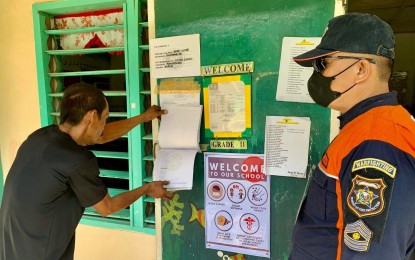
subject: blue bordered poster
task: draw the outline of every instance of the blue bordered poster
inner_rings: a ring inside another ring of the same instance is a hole
[[[255,154],[208,153],[205,153],[205,198],[206,248],[222,250],[249,255],[265,257],[270,258],[270,176],[264,175],[264,164],[263,155]]]

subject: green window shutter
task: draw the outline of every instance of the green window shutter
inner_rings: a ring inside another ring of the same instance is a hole
[[[129,20],[128,48],[131,57],[139,57],[129,61],[129,73],[131,82],[136,86],[140,86],[136,91],[136,95],[130,95],[130,104],[140,104],[140,107],[145,109],[151,106],[150,76],[149,63],[149,47],[147,5],[147,1],[135,1],[134,10],[129,10],[128,18]],[[152,122],[147,122],[136,128],[131,134],[136,136],[130,140],[135,143],[140,143],[140,145],[132,145],[133,153],[136,157],[134,161],[137,162],[133,166],[133,172],[142,172],[141,178],[136,178],[132,181],[134,186],[139,186],[152,181],[152,174],[154,157],[153,152]],[[143,199],[136,202],[131,206],[133,210],[140,213],[134,215],[133,221],[143,225],[143,228],[155,229],[155,206],[154,199],[150,197],[143,197]],[[142,213],[139,209],[143,209]]]
[[[148,37],[145,36],[147,23],[146,16],[147,3],[136,0],[73,0],[39,3],[33,5],[33,14],[41,123],[43,127],[52,124],[59,124],[59,106],[65,87],[73,83],[81,81],[95,85],[104,91],[110,106],[110,112],[109,121],[115,121],[141,114],[151,105],[150,98],[150,81],[148,55]],[[109,193],[113,196],[121,192],[136,188],[152,180],[152,169],[153,165],[151,121],[137,127],[121,138],[106,144],[89,147],[96,156],[100,167],[100,174],[109,189]],[[96,226],[121,229],[133,230],[151,234],[155,234],[154,217],[154,198],[143,196],[129,207],[105,218],[101,217],[93,208],[87,208],[80,223]],[[114,9],[121,8],[123,13],[123,24],[71,29],[54,29],[53,20],[55,16],[104,10]],[[85,34],[101,31],[119,30],[124,29],[124,45],[120,47],[105,47],[71,50],[63,50],[60,46],[60,37],[64,35],[79,34]],[[110,55],[110,53],[118,53],[122,51],[123,55]]]

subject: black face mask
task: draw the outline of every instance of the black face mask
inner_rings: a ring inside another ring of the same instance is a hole
[[[357,61],[339,73],[331,77],[326,77],[322,75],[314,70],[312,75],[308,81],[308,91],[313,101],[321,106],[326,107],[335,100],[345,93],[352,89],[356,84],[356,83],[349,88],[345,92],[340,92],[332,91],[330,87],[332,82],[336,77],[344,72],[350,68],[358,62]]]

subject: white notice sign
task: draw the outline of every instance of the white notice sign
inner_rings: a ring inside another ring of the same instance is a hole
[[[275,175],[293,177],[305,178],[308,161],[309,145],[310,132],[311,122],[309,118],[305,117],[293,117],[271,116],[266,116],[265,143],[265,173],[268,175]]]
[[[157,78],[183,77],[192,76],[197,76],[201,75],[200,62],[200,34],[192,34],[194,35],[189,35],[169,37],[162,38],[150,39],[150,60],[151,78]]]
[[[302,67],[293,61],[293,57],[297,56],[310,50],[315,48],[321,42],[321,37],[312,37],[308,38],[294,37],[284,37],[283,39],[280,63],[279,73],[276,97],[276,100],[281,101],[299,102],[310,103],[314,103],[308,92],[307,83],[313,71],[312,67]]]
[[[205,157],[205,207],[206,239],[206,248],[229,251],[239,253],[270,258],[270,201],[271,197],[270,188],[270,176],[266,176],[264,173],[263,155],[249,154],[211,153],[204,153]]]

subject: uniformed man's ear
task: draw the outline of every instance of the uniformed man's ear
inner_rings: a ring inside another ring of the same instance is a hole
[[[366,60],[360,60],[358,63],[358,70],[356,83],[359,83],[367,79],[372,71],[372,68],[370,62]]]

